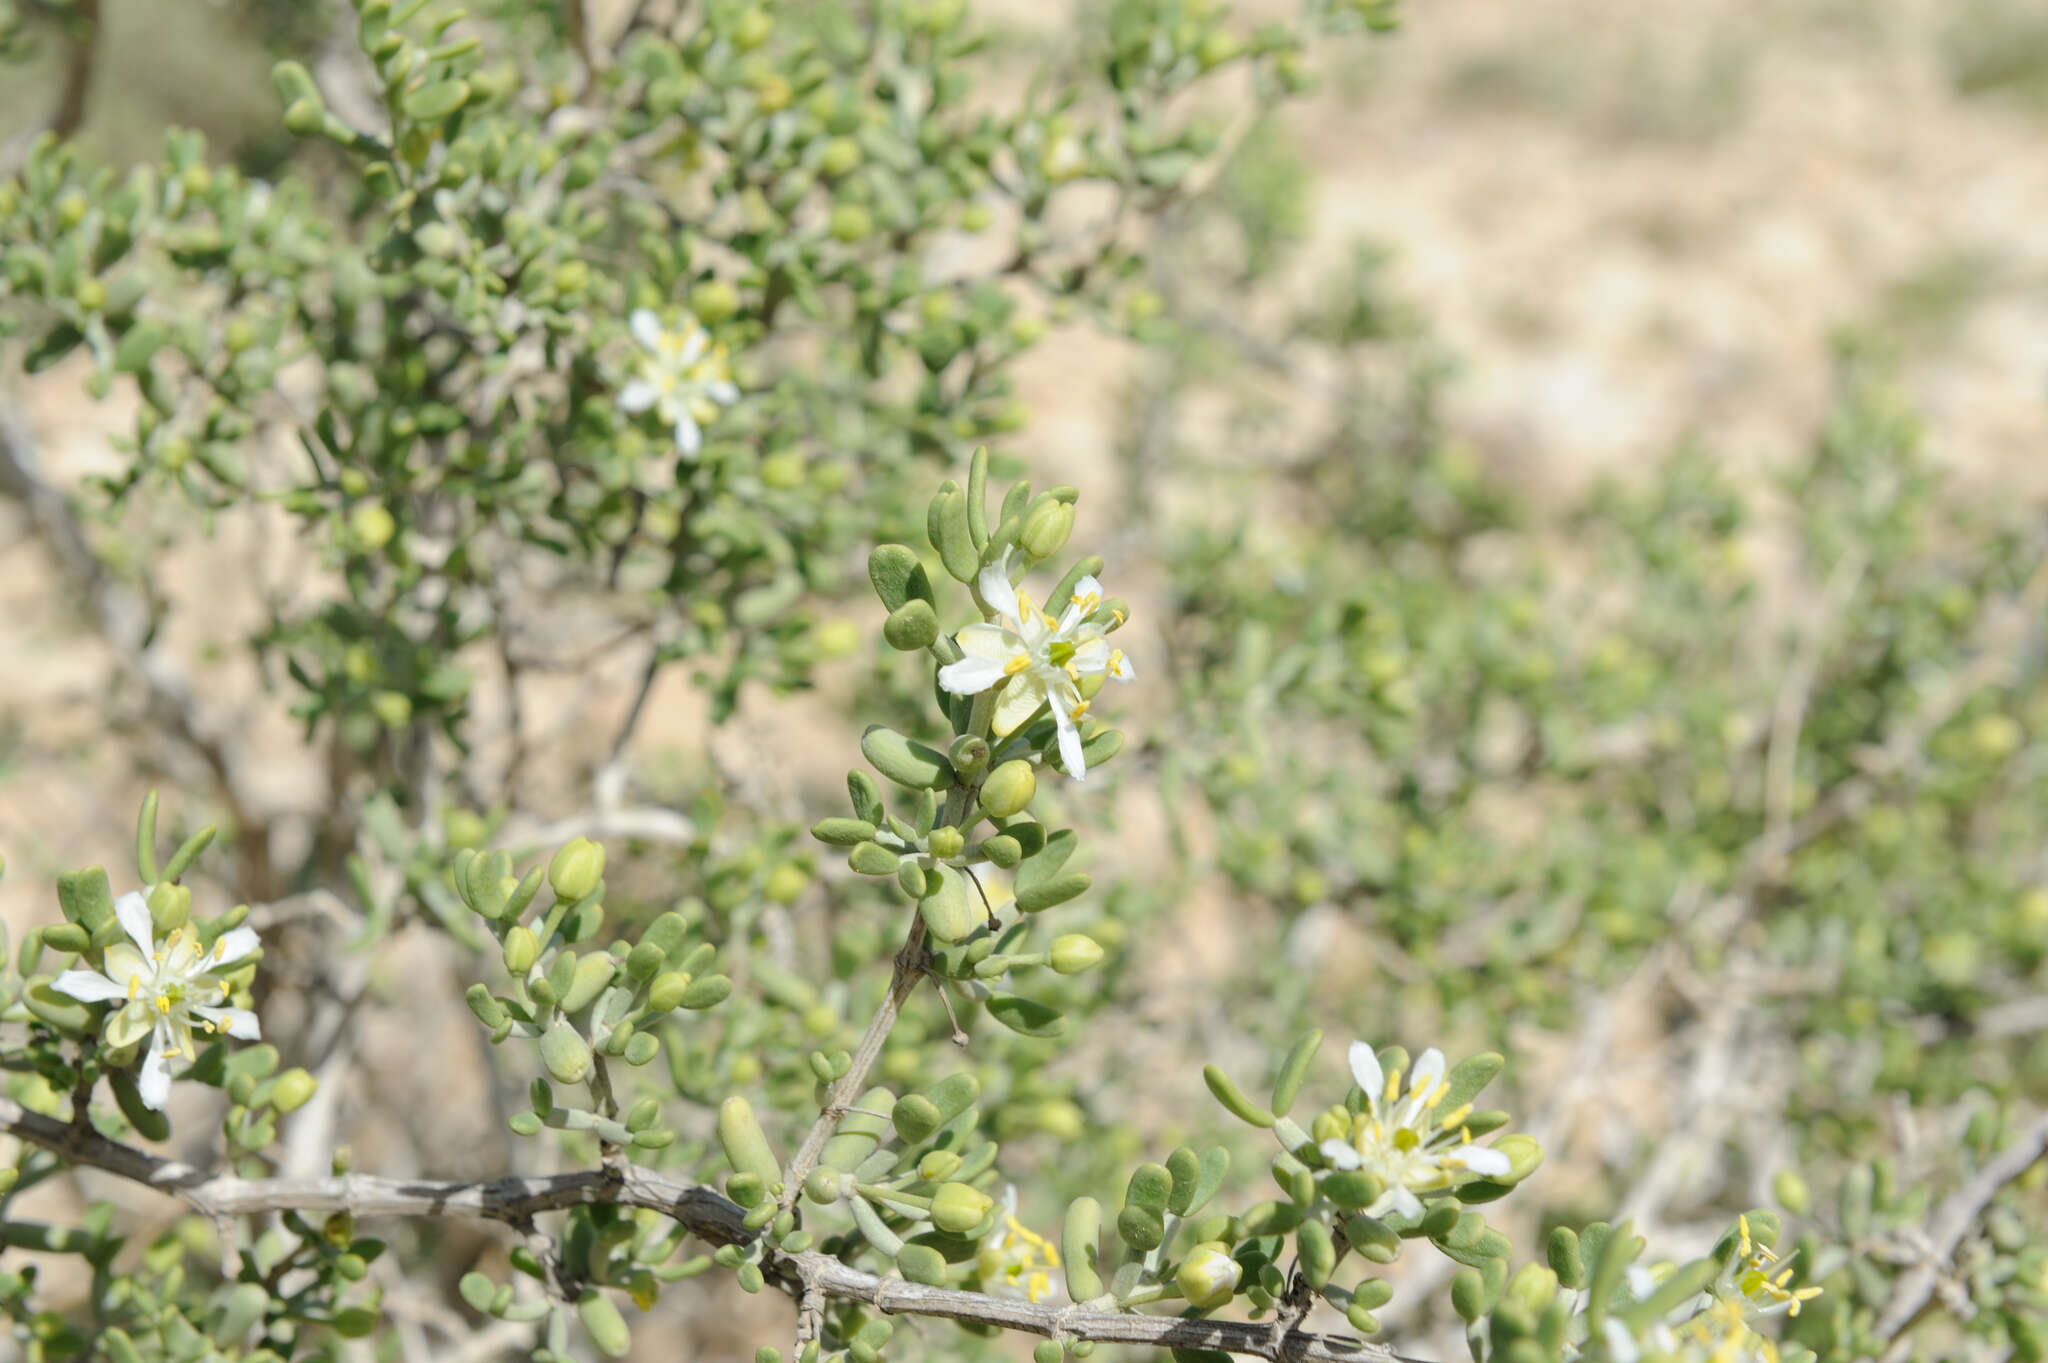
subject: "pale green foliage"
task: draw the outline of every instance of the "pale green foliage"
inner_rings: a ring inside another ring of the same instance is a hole
[[[1448,434],[1438,404],[1451,370],[1371,245],[1272,337],[1246,323],[1239,292],[1276,281],[1310,225],[1311,178],[1272,117],[1231,123],[1218,88],[1268,104],[1307,85],[1310,45],[1392,22],[1387,5],[1311,3],[1297,22],[1257,24],[1200,0],[1120,0],[1026,63],[955,0],[875,6],[692,4],[589,52],[581,8],[497,0],[471,14],[369,0],[342,14],[364,89],[324,92],[288,53],[274,85],[297,155],[258,178],[173,131],[159,160],[117,171],[50,137],[0,187],[0,343],[32,373],[74,360],[92,394],[135,396],[119,468],[80,498],[95,580],[134,590],[155,625],[207,609],[154,571],[169,545],[290,517],[307,580],[271,594],[248,647],[329,776],[324,806],[291,825],[250,826],[231,771],[190,728],[160,735],[191,772],[168,817],[221,817],[162,860],[153,795],[137,827],[136,878],[158,923],[206,941],[260,920],[267,952],[224,982],[261,1008],[315,980],[301,958],[445,941],[495,1074],[516,1170],[691,1181],[730,1221],[706,1244],[654,1208],[578,1193],[459,1277],[459,1301],[547,1359],[644,1348],[681,1278],[787,1288],[813,1251],[857,1271],[1095,1311],[1209,1313],[1417,1340],[1447,1325],[1482,1363],[1736,1352],[1875,1357],[1942,1196],[1992,1170],[1906,1343],[1917,1356],[2042,1357],[2048,1294],[2039,1172],[2000,1171],[2048,1094],[2038,1012],[2047,940],[2043,542],[2030,521],[1945,482],[1870,346],[1843,343],[1838,399],[1810,454],[1767,487],[1737,482],[1701,447],[1562,509],[1540,507]],[[453,1277],[417,1226],[369,1240],[346,1212],[186,1219],[144,1246],[107,1201],[46,1226],[10,1200],[170,1121],[136,1095],[132,1017],[50,988],[117,942],[110,878],[96,867],[57,880],[58,909],[0,971],[0,1061],[20,1154],[0,1176],[5,1246],[82,1259],[92,1295],[53,1300],[35,1263],[0,1263],[0,1307],[25,1358],[324,1358],[385,1327],[392,1282]],[[640,769],[627,832],[609,836],[634,726],[588,739],[595,839],[543,830],[582,771],[532,771],[516,728],[529,681],[631,650],[646,685],[681,664],[729,721],[748,684],[804,689],[873,629],[888,648],[835,704],[847,799],[789,813],[736,779]],[[1012,369],[1054,326],[1080,320],[1156,347],[1113,498],[1033,486]],[[212,1041],[177,1074],[182,1098],[216,1088],[224,1172],[271,1175],[322,1084],[305,1035]],[[1658,1151],[1574,1151],[1577,1180],[1553,1195],[1538,1166],[1584,1105],[1676,1104],[1705,1181],[1653,1207],[1686,1259],[1621,1217]],[[966,1356],[978,1338],[827,1293],[802,1328],[822,1357]],[[1237,936],[1225,974],[1163,1009],[1152,992],[1190,905],[1223,883]],[[1693,1038],[1730,1017],[1720,1086],[1608,1072],[1624,1024]],[[0,59],[63,48],[89,6],[0,4]],[[999,633],[1024,658],[1014,690],[937,680]],[[1134,782],[1158,788],[1175,843],[1162,859],[1119,828]],[[1164,613],[1123,636],[1145,565],[1102,560],[1137,545],[1156,556]],[[1154,419],[1194,391],[1232,408],[1219,433]],[[1535,1086],[1522,1050],[1593,1065],[1553,1094]],[[293,948],[292,912],[310,904],[347,933]],[[1347,1087],[1322,1031],[1414,1043],[1352,1049]],[[314,18],[263,11],[308,63]],[[1103,688],[1106,649],[1131,648],[1137,685]],[[511,757],[487,757],[489,714],[510,710]],[[1656,1010],[1610,1012],[1646,979]],[[1003,572],[1050,621],[1001,599]]]

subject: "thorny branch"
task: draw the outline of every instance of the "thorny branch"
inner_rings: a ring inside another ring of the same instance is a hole
[[[2000,1189],[2021,1176],[2048,1151],[2048,1115],[2043,1115],[2010,1146],[1937,1207],[1923,1228],[1929,1252],[1902,1276],[1893,1295],[1879,1316],[1872,1333],[1881,1341],[1894,1341],[1927,1307],[1935,1293],[1939,1279],[1963,1241]],[[1903,1356],[1904,1350],[1896,1345],[1885,1353],[1886,1363]]]
[[[360,1174],[307,1178],[244,1179],[165,1159],[0,1099],[0,1130],[85,1165],[180,1198],[200,1213],[215,1218],[282,1211],[345,1212],[356,1217],[467,1217],[518,1225],[541,1213],[584,1205],[607,1204],[658,1211],[713,1245],[751,1243],[742,1209],[709,1187],[680,1183],[638,1165],[474,1182],[387,1178]],[[1216,1350],[1271,1360],[1307,1363],[1413,1363],[1384,1346],[1344,1336],[1290,1330],[1277,1334],[1270,1323],[1164,1317],[1049,1305],[880,1277],[813,1250],[795,1254],[766,1249],[761,1264],[766,1277],[799,1303],[814,1294],[864,1301],[881,1311],[994,1326],[1054,1339]]]

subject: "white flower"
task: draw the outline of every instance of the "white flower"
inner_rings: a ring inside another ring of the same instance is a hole
[[[1081,577],[1057,618],[1036,608],[1026,595],[1013,590],[1009,581],[1009,550],[980,572],[977,583],[982,600],[997,613],[996,621],[966,625],[955,638],[966,656],[940,669],[940,687],[955,695],[971,695],[1000,687],[991,728],[997,737],[1009,736],[1045,704],[1055,717],[1060,755],[1070,775],[1077,780],[1085,778],[1085,764],[1077,722],[1090,706],[1079,692],[1081,678],[1099,674],[1127,683],[1135,674],[1123,652],[1107,643],[1105,624],[1091,618],[1102,604],[1101,584],[1091,575]]]
[[[1355,1040],[1348,1051],[1352,1074],[1367,1103],[1353,1118],[1352,1139],[1326,1138],[1318,1148],[1331,1165],[1340,1170],[1368,1169],[1384,1179],[1388,1188],[1366,1211],[1373,1216],[1392,1210],[1413,1218],[1424,1210],[1417,1194],[1443,1192],[1473,1177],[1503,1177],[1511,1171],[1508,1157],[1498,1150],[1473,1144],[1466,1122],[1472,1110],[1468,1103],[1440,1115],[1438,1110],[1449,1091],[1443,1053],[1428,1048],[1415,1063],[1404,1095],[1401,1070],[1385,1074],[1371,1045]]]
[[[679,330],[664,329],[652,310],[636,309],[628,320],[633,335],[644,351],[637,376],[619,393],[619,407],[632,414],[653,409],[673,431],[675,447],[686,460],[695,460],[702,447],[702,426],[715,418],[719,405],[732,405],[740,395],[731,381],[725,346],[712,344],[706,330],[692,318],[686,318]]]
[[[203,947],[196,931],[188,925],[173,929],[159,945],[154,939],[154,926],[143,894],[131,892],[116,900],[113,911],[130,941],[110,944],[103,953],[104,973],[79,969],[65,971],[52,983],[55,990],[87,1003],[126,1001],[106,1019],[105,1036],[116,1047],[151,1039],[138,1079],[138,1091],[145,1105],[161,1110],[170,1090],[169,1060],[195,1056],[194,1029],[250,1040],[260,1039],[260,1025],[253,1011],[225,1006],[232,987],[219,976],[251,955],[260,945],[255,930],[239,926],[220,935],[210,950]]]
[[[1017,1217],[1017,1194],[1014,1187],[1006,1187],[1001,1203],[1001,1212],[994,1231],[985,1239],[977,1253],[977,1265],[983,1290],[999,1295],[1020,1296],[1033,1303],[1050,1299],[1061,1287],[1059,1254],[1050,1241],[1025,1226]]]

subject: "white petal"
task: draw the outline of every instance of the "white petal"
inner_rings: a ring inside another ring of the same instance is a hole
[[[125,986],[130,977],[139,976],[146,982],[154,977],[155,967],[149,957],[126,941],[110,944],[103,953],[103,964],[106,977]]]
[[[730,406],[737,402],[740,396],[739,391],[733,383],[723,380],[714,380],[704,384],[704,392],[715,401],[723,405]]]
[[[1062,760],[1070,777],[1076,781],[1085,781],[1086,770],[1085,759],[1077,726],[1065,706],[1056,700],[1052,706],[1057,726],[1057,741]]]
[[[1466,1146],[1449,1153],[1470,1172],[1489,1178],[1503,1177],[1511,1172],[1510,1161],[1504,1153],[1490,1147]]]
[[[155,949],[154,926],[144,896],[136,892],[130,892],[119,897],[114,904],[114,912],[124,930],[145,958],[151,956]]]
[[[1351,1043],[1348,1054],[1350,1068],[1355,1082],[1370,1101],[1376,1104],[1380,1099],[1384,1086],[1384,1073],[1373,1048],[1366,1042],[1359,1040]]]
[[[974,623],[963,627],[955,637],[964,654],[1005,664],[1022,652],[1021,642],[1007,630],[997,625],[988,623]]]
[[[227,1035],[244,1040],[261,1040],[260,1024],[256,1015],[250,1010],[224,1007],[193,1006],[193,1013],[206,1020],[220,1023]]]
[[[1007,675],[1002,663],[993,659],[969,655],[941,668],[938,673],[938,680],[941,687],[951,694],[960,695],[977,694],[1001,683]]]
[[[629,413],[641,413],[653,407],[659,398],[659,390],[655,384],[643,379],[635,379],[626,384],[619,394],[617,401],[620,408]]]
[[[686,369],[695,364],[704,354],[708,344],[708,336],[702,328],[692,325],[685,332],[680,353],[674,361],[679,368]]]
[[[1095,638],[1079,641],[1069,662],[1071,667],[1080,674],[1091,675],[1107,671],[1110,666],[1112,650],[1105,640]]]
[[[685,460],[694,461],[699,455],[702,445],[702,433],[694,418],[686,412],[677,415],[674,427],[674,436],[676,447]]]
[[[168,1061],[163,1054],[165,1036],[160,1028],[153,1038],[138,1075],[138,1091],[144,1105],[159,1111],[164,1107],[170,1090],[171,1082]]]
[[[208,955],[208,960],[220,966],[240,961],[255,953],[259,949],[260,940],[255,930],[242,925],[222,934]]]
[[[1016,595],[1009,581],[1010,549],[1006,548],[996,560],[981,570],[977,578],[977,585],[983,601],[998,612],[1004,622],[1019,623],[1020,616]]]
[[[1620,1320],[1610,1314],[1602,1323],[1602,1331],[1609,1363],[1637,1363],[1640,1353],[1632,1334]]]
[[[126,987],[96,972],[81,970],[67,970],[58,975],[51,985],[54,990],[89,1004],[126,998]]]
[[[1433,1047],[1426,1050],[1416,1062],[1412,1071],[1409,1085],[1412,1092],[1426,1098],[1435,1085],[1443,1076],[1445,1069],[1445,1058],[1439,1049]]]
[[[1334,1138],[1323,1140],[1318,1148],[1326,1160],[1335,1168],[1341,1170],[1354,1170],[1360,1167],[1362,1161],[1358,1151],[1352,1143]]]
[[[663,329],[656,315],[650,310],[643,308],[634,310],[629,319],[629,327],[636,340],[650,350],[655,350],[658,346]]]
[[[1027,670],[1012,677],[999,693],[992,721],[992,732],[998,737],[1006,737],[1027,722],[1045,701],[1046,691],[1043,681],[1034,671]]]
[[[1405,1217],[1419,1217],[1424,1209],[1421,1200],[1403,1185],[1397,1183],[1389,1188],[1383,1200],[1388,1202],[1392,1210]]]

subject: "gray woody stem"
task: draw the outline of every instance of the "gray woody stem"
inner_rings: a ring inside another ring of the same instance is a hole
[[[216,1174],[153,1155],[0,1098],[0,1130],[90,1167],[179,1198],[212,1218],[291,1210],[406,1217],[450,1216],[519,1222],[545,1211],[601,1204],[653,1209],[713,1244],[748,1242],[741,1209],[710,1188],[676,1182],[640,1165],[476,1182],[386,1178],[359,1174],[321,1178],[246,1179]],[[770,1280],[800,1302],[807,1292],[863,1301],[882,1311],[990,1325],[1051,1338],[1215,1350],[1267,1359],[1323,1363],[1413,1363],[1383,1346],[1346,1337],[1291,1331],[1276,1337],[1270,1324],[1137,1315],[1031,1303],[1024,1300],[918,1285],[865,1272],[815,1251],[793,1254],[768,1249],[761,1264]]]

